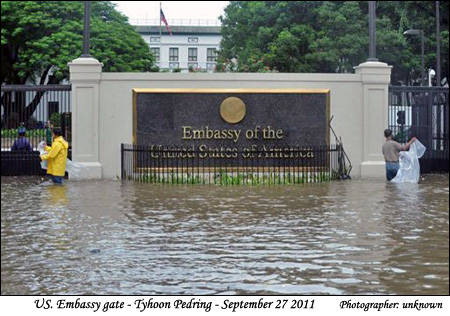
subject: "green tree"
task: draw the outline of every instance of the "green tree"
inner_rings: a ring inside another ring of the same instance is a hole
[[[409,29],[418,29],[423,30],[425,38],[425,69],[431,68],[436,69],[436,26],[435,1],[400,1],[396,3],[399,7],[397,11],[401,16],[401,20],[403,28],[402,31]],[[441,77],[448,79],[449,75],[449,1],[439,1],[440,5],[440,20],[441,58]],[[407,45],[411,52],[412,57],[408,62],[409,69],[412,69],[413,78],[420,78],[421,67],[420,52],[421,42],[419,36],[411,36],[407,41]]]
[[[310,41],[314,39],[312,32],[314,22],[318,22],[315,10],[319,2],[297,1],[231,1],[225,10],[225,15],[221,17],[223,38],[219,55],[219,63],[225,64],[232,63],[232,59],[237,59],[237,71],[263,71],[268,68],[284,72],[295,72],[300,70],[309,71],[309,67],[304,68],[306,64],[303,56],[309,52]]]
[[[221,18],[223,38],[219,55],[219,69],[247,72],[273,70],[281,72],[310,72],[343,73],[353,72],[353,67],[367,60],[369,43],[368,34],[368,1],[231,1]],[[423,29],[426,35],[426,67],[435,68],[435,48],[436,44],[434,2],[428,1],[377,1],[377,59],[393,66],[392,83],[415,84],[420,82],[420,39],[403,36],[404,31],[411,28]],[[443,77],[448,76],[448,2],[441,2],[441,41]]]
[[[84,2],[80,1],[1,1],[1,84],[23,84],[27,83],[48,84],[56,84],[69,77],[68,63],[82,54]],[[114,72],[153,71],[154,58],[149,51],[148,47],[141,37],[128,22],[126,17],[115,9],[115,5],[107,1],[92,1],[91,28],[91,44],[90,53],[104,64],[103,71],[108,72]],[[37,93],[37,98],[27,105],[24,101],[16,102],[14,111],[27,113],[31,116],[39,102],[40,97]],[[2,97],[2,105],[5,98],[11,97],[4,93]],[[4,111],[5,117],[9,114]]]

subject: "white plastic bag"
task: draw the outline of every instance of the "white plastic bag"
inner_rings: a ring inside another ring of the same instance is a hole
[[[38,144],[37,148],[40,153],[40,155],[47,154],[49,153],[45,151],[46,143],[47,142],[43,141]],[[41,168],[46,170],[48,164],[46,160],[45,161],[41,161]]]
[[[411,145],[409,151],[400,152],[399,157],[399,163],[400,167],[398,172],[396,176],[391,182],[398,183],[410,182],[413,183],[418,183],[420,178],[420,168],[419,159],[425,154],[426,148],[420,141],[416,140]]]
[[[70,179],[75,180],[83,179],[87,179],[89,175],[88,176],[88,171],[87,167],[79,163],[74,162],[69,159],[67,159],[66,168],[66,172],[70,173],[69,174]]]
[[[417,140],[411,145],[415,145],[416,155],[417,153],[417,158],[421,158],[425,153],[426,152],[426,148],[420,141]]]

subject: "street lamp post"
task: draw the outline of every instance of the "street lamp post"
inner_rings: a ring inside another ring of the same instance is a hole
[[[425,64],[424,57],[425,59],[424,52],[424,32],[421,30],[415,29],[411,29],[404,32],[403,35],[416,35],[421,37],[421,85],[424,86],[426,85],[425,68]]]
[[[379,61],[376,57],[376,1],[368,1],[369,3],[369,56],[368,61]]]
[[[91,2],[89,1],[85,1],[84,4],[84,22],[83,43],[83,52],[81,56],[82,58],[86,58],[93,57],[89,54],[90,40],[90,24],[91,6]]]
[[[441,86],[441,63],[440,58],[441,60],[440,53],[440,5],[439,1],[435,1],[436,11],[436,72],[437,86]]]

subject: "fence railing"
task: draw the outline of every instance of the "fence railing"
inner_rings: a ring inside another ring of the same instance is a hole
[[[186,148],[171,146],[146,146],[121,144],[121,159],[122,179],[142,182],[168,184],[181,184],[258,185],[291,184],[315,182],[321,182],[345,178],[348,174],[344,164],[345,159],[343,149],[341,145],[314,147],[302,147],[298,146],[285,148],[236,148],[232,149],[216,148],[212,149]]]
[[[1,176],[41,176],[46,174],[46,170],[42,169],[40,164],[41,160],[39,156],[39,152],[35,151],[20,151],[16,152],[2,151],[1,154]]]
[[[421,158],[419,159],[420,165],[420,170],[422,174],[435,173],[449,173],[449,150],[447,149],[445,150],[427,150],[426,154]]]
[[[61,127],[64,137],[70,144],[71,140],[71,85],[2,85],[1,88],[1,138],[1,151],[9,151],[13,146],[14,142],[18,137],[19,128],[24,127],[26,130],[26,137],[30,143],[32,148],[36,150],[38,142],[51,140],[51,127]]]
[[[449,101],[448,97],[449,93],[449,88],[431,87],[413,87],[391,86],[389,90],[389,126],[393,131],[396,138],[399,142],[407,143],[409,134],[415,133],[423,143],[429,148],[435,150],[449,149]]]
[[[41,168],[41,164],[40,153],[37,151],[1,151],[1,176],[42,176],[46,174],[46,170]],[[70,148],[67,155],[70,160],[72,156]]]

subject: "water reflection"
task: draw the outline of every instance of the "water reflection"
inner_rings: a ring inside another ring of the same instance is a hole
[[[448,200],[448,182],[434,186],[427,182],[419,184],[387,184],[387,199],[393,201],[393,207],[386,211],[394,212],[389,221],[385,221],[394,242],[390,256],[381,270],[382,280],[392,293],[407,294],[426,295],[435,294],[444,282],[448,282],[448,256],[449,248],[448,239],[449,235],[448,206],[443,206]],[[443,280],[437,280],[438,276]]]
[[[46,191],[44,194],[45,197],[44,202],[49,207],[62,208],[68,204],[67,191],[67,185],[63,184],[64,185],[55,185],[51,184],[46,186]]]
[[[111,181],[70,182],[62,186],[47,186],[34,179],[2,179],[2,294],[263,294],[448,294],[448,236],[448,177],[434,176],[415,186],[388,184],[382,181],[354,181],[294,186],[228,187],[212,186],[163,186]]]

